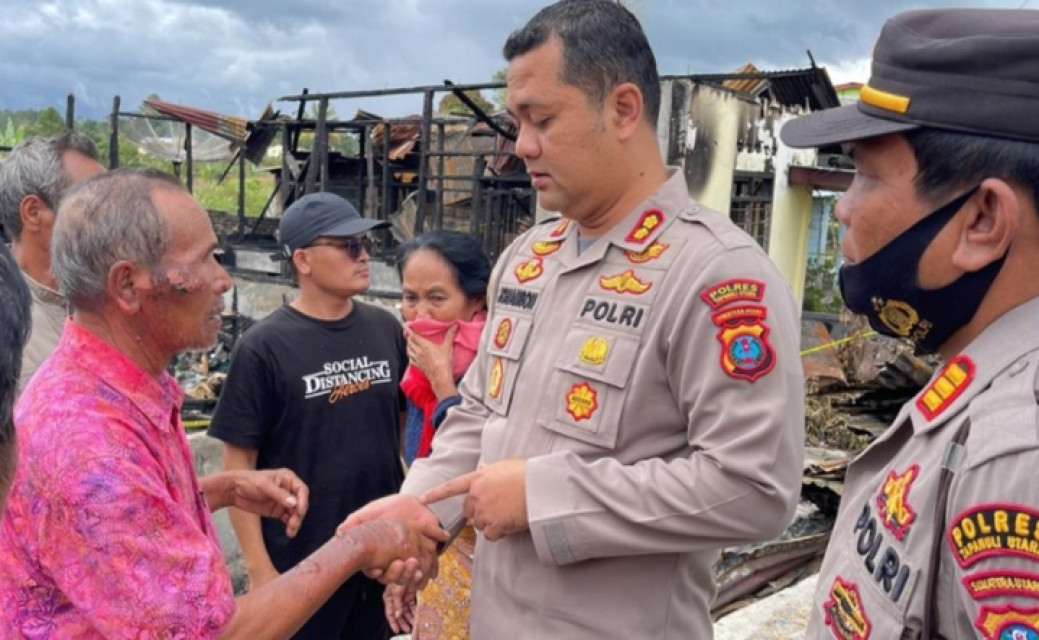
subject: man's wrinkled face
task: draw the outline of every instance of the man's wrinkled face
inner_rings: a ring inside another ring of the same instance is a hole
[[[218,243],[207,213],[189,193],[160,187],[153,192],[153,201],[166,222],[171,236],[170,247],[153,279],[153,288],[146,293],[142,311],[142,319],[153,338],[166,352],[173,353],[190,349],[205,349],[215,344],[222,321],[223,295],[233,285],[232,280],[216,258]]]

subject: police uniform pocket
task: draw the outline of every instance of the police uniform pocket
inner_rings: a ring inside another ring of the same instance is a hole
[[[869,571],[861,556],[856,553],[853,541],[852,548],[828,549],[827,554],[832,554],[835,561],[829,561],[820,576],[816,593],[815,611],[812,617],[821,621],[821,627],[827,629],[834,638],[887,639],[897,640],[918,637],[920,632],[906,628],[906,615],[918,574],[913,573],[909,584],[905,585],[904,601],[896,603],[878,586],[873,572]]]
[[[532,320],[527,317],[504,314],[497,314],[491,322],[492,332],[487,349],[489,368],[486,374],[485,397],[485,405],[491,410],[503,416],[508,414],[509,408],[521,357],[531,329]]]
[[[573,439],[607,449],[614,449],[618,437],[619,419],[625,402],[625,392],[638,352],[639,340],[635,337],[578,329],[570,332],[566,339],[561,353],[555,364],[555,369],[549,389],[555,398],[546,409],[551,413],[539,422],[545,428]]]

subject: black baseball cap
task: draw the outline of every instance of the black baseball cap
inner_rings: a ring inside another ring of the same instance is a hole
[[[321,192],[306,195],[293,202],[285,211],[279,224],[278,237],[284,257],[288,260],[295,250],[308,246],[317,238],[321,236],[339,237],[356,235],[374,229],[390,227],[389,222],[362,217],[349,201],[333,193]]]
[[[1039,143],[1039,10],[974,9],[914,10],[892,17],[885,24],[874,47],[871,76],[867,85],[862,87],[858,104],[815,112],[787,122],[780,132],[782,141],[790,147],[819,147],[927,127]]]

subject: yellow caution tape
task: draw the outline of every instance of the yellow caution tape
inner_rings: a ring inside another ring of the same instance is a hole
[[[799,353],[801,357],[832,348],[835,348],[840,345],[857,339],[870,337],[876,335],[876,331],[870,330],[871,331],[866,331],[831,342],[804,350]]]

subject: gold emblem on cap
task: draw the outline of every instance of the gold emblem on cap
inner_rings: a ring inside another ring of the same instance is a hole
[[[909,337],[914,327],[920,320],[918,312],[910,305],[902,301],[894,300],[879,301],[875,300],[874,304],[880,320],[889,328],[899,336],[904,337]]]
[[[901,114],[907,113],[910,103],[910,98],[908,97],[884,91],[866,85],[861,88],[859,97],[860,101],[871,106]]]

